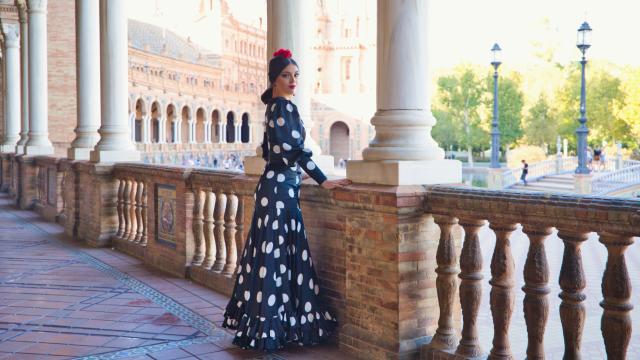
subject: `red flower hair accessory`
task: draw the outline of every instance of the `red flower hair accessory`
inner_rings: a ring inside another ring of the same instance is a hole
[[[273,53],[273,56],[276,57],[281,56],[285,58],[291,58],[292,56],[291,50],[282,48]]]

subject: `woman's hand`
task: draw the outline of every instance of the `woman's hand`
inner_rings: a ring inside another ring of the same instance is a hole
[[[340,187],[348,185],[352,183],[351,180],[347,179],[341,179],[337,180],[325,180],[321,185],[322,188],[330,190]]]

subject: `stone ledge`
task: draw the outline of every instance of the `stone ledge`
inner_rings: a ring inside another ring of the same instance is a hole
[[[112,243],[117,250],[125,253],[137,259],[144,260],[146,251],[146,247],[131,241],[125,240],[117,236],[112,236]]]

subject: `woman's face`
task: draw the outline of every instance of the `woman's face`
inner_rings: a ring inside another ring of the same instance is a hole
[[[295,94],[295,87],[296,89],[299,73],[298,68],[295,64],[290,64],[286,66],[276,79],[273,85],[273,96],[276,97],[280,96],[284,97],[289,98]]]

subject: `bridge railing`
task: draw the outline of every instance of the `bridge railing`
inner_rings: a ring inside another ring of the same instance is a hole
[[[592,193],[596,195],[601,195],[618,189],[623,188],[635,183],[640,183],[640,164],[634,166],[626,167],[620,170],[594,176],[592,180]]]

